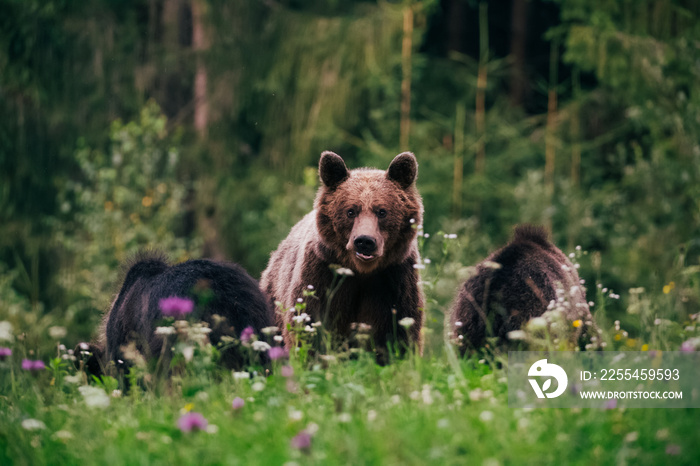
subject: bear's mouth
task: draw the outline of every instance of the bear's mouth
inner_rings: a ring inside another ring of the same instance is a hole
[[[356,253],[356,257],[363,261],[371,261],[375,259],[376,257],[373,255],[367,255],[357,252]]]

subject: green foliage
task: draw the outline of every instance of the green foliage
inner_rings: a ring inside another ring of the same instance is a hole
[[[188,237],[184,227],[183,218],[187,210],[187,185],[177,181],[176,171],[179,154],[177,139],[167,135],[166,122],[157,105],[151,103],[142,110],[139,120],[124,124],[116,120],[111,127],[109,149],[105,152],[91,148],[82,143],[74,155],[81,171],[80,176],[66,181],[59,194],[62,215],[51,220],[51,226],[55,227],[55,240],[62,253],[63,270],[60,282],[70,296],[72,304],[68,311],[68,318],[98,307],[106,308],[116,290],[119,266],[139,251],[151,250],[163,252],[177,261],[185,260],[192,255],[198,256],[199,241]],[[96,316],[93,312],[88,324],[94,324]]]

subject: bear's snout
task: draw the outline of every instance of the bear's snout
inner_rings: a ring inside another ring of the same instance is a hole
[[[362,235],[357,237],[354,241],[354,245],[356,252],[367,256],[371,255],[375,252],[377,248],[377,244],[376,240],[372,237],[367,235]]]

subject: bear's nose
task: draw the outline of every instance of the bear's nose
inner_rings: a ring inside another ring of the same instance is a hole
[[[354,244],[356,251],[362,254],[370,254],[374,252],[377,248],[377,244],[375,239],[369,236],[365,235],[361,235],[354,240]]]

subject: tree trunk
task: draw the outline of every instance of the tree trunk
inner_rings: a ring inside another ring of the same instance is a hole
[[[194,81],[194,126],[200,138],[204,139],[207,134],[209,108],[207,96],[207,70],[202,52],[206,50],[209,46],[204,25],[204,20],[206,13],[206,3],[202,0],[193,0],[191,5],[193,26],[192,37],[192,43],[196,56],[196,71]]]
[[[511,46],[510,46],[512,62],[510,70],[510,102],[512,106],[520,107],[523,103],[527,89],[527,85],[525,65],[526,57],[527,26],[528,18],[528,0],[513,0],[512,7],[511,30]]]
[[[412,48],[413,25],[414,19],[412,6],[410,5],[404,9],[403,16],[402,66],[401,100],[400,111],[400,150],[409,150],[410,119],[411,95]]]

